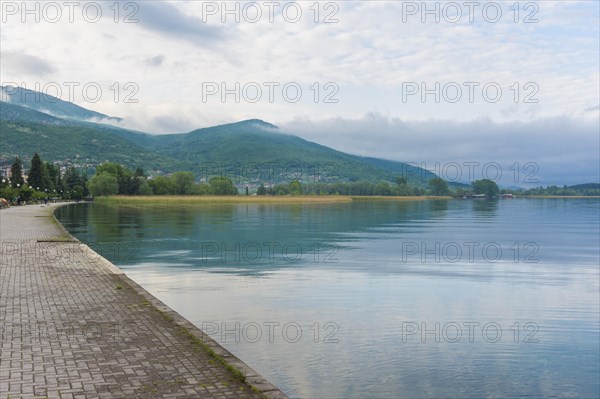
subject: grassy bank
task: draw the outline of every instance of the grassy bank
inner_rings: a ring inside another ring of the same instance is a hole
[[[189,196],[121,196],[99,197],[94,200],[95,202],[115,204],[147,205],[164,204],[211,204],[234,203],[325,203],[348,202],[352,201],[351,197],[341,196],[245,196]]]
[[[354,201],[412,201],[435,200],[449,200],[454,198],[447,196],[352,196],[348,198],[350,198]]]
[[[451,199],[451,197],[409,196],[404,197],[396,196],[288,196],[112,196],[108,197],[97,197],[94,202],[113,204],[148,205],[164,204],[168,205],[183,204],[212,204],[235,203],[265,203],[280,204],[291,203],[295,204],[302,203],[334,203],[358,201],[418,201],[436,199]]]

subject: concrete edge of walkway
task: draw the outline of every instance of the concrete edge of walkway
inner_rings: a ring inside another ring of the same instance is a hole
[[[227,371],[234,373],[236,371],[241,372],[245,377],[245,381],[254,389],[264,397],[270,399],[285,399],[289,397],[240,359],[227,350],[211,337],[205,333],[199,328],[172,309],[150,293],[126,275],[121,269],[70,234],[67,230],[56,217],[55,212],[58,208],[73,203],[61,203],[47,208],[50,214],[66,235],[83,247],[102,262],[111,273],[118,276],[124,283],[133,289],[136,293],[144,298],[158,312],[166,319],[170,321],[180,328],[184,330],[196,343],[200,342],[206,351],[212,351],[217,358],[222,360],[226,368],[234,368]]]

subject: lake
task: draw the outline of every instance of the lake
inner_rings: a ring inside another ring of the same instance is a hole
[[[420,201],[369,201],[321,204],[227,204],[132,206],[128,205],[76,204],[57,209],[57,216],[69,232],[123,269],[131,278],[203,330],[293,398],[374,398],[599,397],[600,355],[600,199],[510,199],[495,201],[478,200]]]

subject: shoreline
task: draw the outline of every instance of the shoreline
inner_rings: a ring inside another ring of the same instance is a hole
[[[120,196],[98,197],[91,201],[102,204],[112,204],[138,206],[146,206],[167,205],[171,206],[186,205],[211,205],[240,204],[262,204],[283,205],[326,204],[360,202],[396,201],[400,202],[417,201],[437,201],[464,200],[460,197],[444,196],[356,196],[352,195],[344,196],[310,196],[306,195],[302,196],[197,196],[191,195],[169,196]],[[512,198],[485,198],[476,200],[508,200],[531,199],[599,199],[600,196],[586,196],[529,195],[525,196],[516,196]]]
[[[57,218],[55,213],[60,207],[70,203],[63,203],[52,207],[49,212],[54,220],[67,235],[74,241],[85,247],[87,252],[101,260],[107,268],[144,299],[166,320],[174,324],[195,343],[201,346],[205,350],[236,378],[240,379],[261,395],[269,399],[283,399],[288,397],[283,392],[240,359],[231,353],[203,331],[153,295],[132,279],[121,269],[70,234]]]
[[[334,195],[314,196],[307,195],[297,196],[209,196],[183,195],[145,196],[123,195],[97,197],[92,200],[71,201],[62,201],[45,204],[38,203],[18,206],[14,205],[4,208],[0,208],[0,212],[12,208],[18,208],[24,206],[52,206],[56,207],[80,203],[90,203],[143,206],[167,205],[171,206],[186,205],[210,205],[239,204],[263,204],[282,205],[286,204],[293,205],[361,202],[398,201],[418,201],[465,200],[461,197],[443,196],[360,196],[350,195],[338,196]],[[559,195],[518,195],[512,198],[466,198],[479,201],[490,200],[550,199],[600,199],[600,196],[571,195],[567,196]],[[63,225],[56,221],[65,232]]]
[[[23,331],[9,337],[17,354],[44,352],[51,345],[53,354],[42,362],[50,368],[44,381],[33,384],[33,389],[42,397],[80,394],[101,396],[107,389],[111,396],[126,397],[140,395],[144,392],[152,397],[170,397],[175,392],[195,397],[257,397],[277,399],[288,397],[283,392],[193,324],[127,276],[125,272],[70,234],[55,216],[55,210],[71,202],[43,205],[32,205],[10,208],[2,211],[1,262],[0,276],[7,283],[23,280],[44,282],[25,286],[13,283],[0,299],[0,304],[24,295],[24,288],[32,298],[44,298],[43,305],[52,309],[64,302],[70,305],[59,313],[26,309],[19,309],[6,317],[24,320],[32,327],[29,336]],[[64,354],[55,358],[54,351],[63,350],[65,343],[60,334],[42,337],[36,329],[39,323],[52,326],[77,325],[85,332],[76,334],[67,341],[78,347],[72,350],[73,362],[77,362],[78,377],[63,377]],[[0,396],[17,397],[25,395],[31,371],[15,369],[17,377],[11,380],[9,385],[0,384]],[[117,339],[105,330],[90,336],[87,325],[128,328],[129,334],[123,329]],[[88,359],[98,357],[104,359],[81,366],[76,357]],[[12,352],[2,353],[2,363],[10,364]],[[61,378],[66,385],[47,383],[54,378]],[[85,347],[79,347],[78,339],[88,343]],[[83,374],[88,375],[82,383],[77,383]],[[122,376],[122,380],[114,379],[115,372]]]
[[[319,197],[317,196],[301,196],[297,197],[287,196],[276,197],[260,196],[202,196],[184,195],[172,196],[168,195],[162,196],[120,196],[99,197],[95,198],[93,202],[110,204],[153,205],[167,204],[169,205],[212,204],[216,205],[225,204],[247,203],[268,204],[321,203],[340,203],[353,201],[350,197],[340,196]]]
[[[447,200],[454,199],[450,196],[358,196],[346,195],[311,196],[307,195],[299,196],[197,196],[190,195],[170,196],[120,196],[96,197],[93,202],[114,204],[149,205],[167,204],[171,205],[184,204],[234,204],[238,203],[245,204],[311,204],[334,203],[348,203],[356,201],[414,201],[437,200]]]

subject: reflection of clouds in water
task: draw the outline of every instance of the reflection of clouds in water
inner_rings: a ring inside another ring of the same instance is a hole
[[[185,263],[171,263],[167,264],[154,262],[141,262],[133,265],[127,265],[121,266],[122,269],[127,271],[127,273],[134,272],[138,270],[163,270],[167,266],[169,267],[165,270],[169,270],[172,266],[173,268],[180,267],[184,267],[188,265]]]
[[[229,336],[224,345],[273,382],[299,397],[320,397],[324,391],[331,397],[365,396],[367,392],[379,397],[394,397],[402,394],[433,397],[439,394],[473,397],[475,392],[485,395],[487,388],[502,393],[502,380],[508,378],[527,391],[527,382],[533,378],[556,392],[562,392],[558,378],[562,369],[569,367],[569,355],[559,353],[565,337],[591,336],[596,329],[591,321],[597,309],[590,308],[590,297],[599,290],[576,290],[580,280],[561,286],[530,283],[525,288],[508,278],[494,284],[484,281],[457,279],[431,278],[424,275],[400,275],[396,277],[362,272],[300,269],[273,273],[267,278],[259,278],[198,272],[182,272],[177,276],[160,273],[131,276],[152,292],[154,284],[160,287],[160,298],[199,326],[204,322],[224,323],[231,328],[235,322],[240,323],[240,330],[249,323],[280,322],[272,343],[265,339],[249,344],[242,334],[238,344]],[[464,339],[458,344],[432,342],[430,334],[428,344],[421,343],[419,334],[414,341],[402,342],[402,322],[424,322],[432,328],[437,323],[479,323],[474,343],[467,343],[467,328],[462,331]],[[538,325],[541,345],[514,344],[511,326],[517,321],[522,326],[531,321]],[[325,333],[323,326],[328,320],[339,325],[336,344],[313,343],[314,323],[319,322],[321,338]],[[303,337],[297,344],[288,343],[280,336],[282,327],[287,321],[302,325]],[[485,342],[481,335],[481,327],[490,322],[499,323],[505,338],[494,344]],[[547,375],[531,374],[514,375],[514,370],[521,370],[525,359],[530,367],[548,371]],[[578,309],[578,332],[573,332],[569,324],[556,321],[573,318],[572,309]],[[580,361],[589,361],[594,352],[588,347],[591,352]],[[572,372],[565,371],[568,378],[578,381]],[[487,387],[473,386],[484,379]],[[222,338],[218,333],[212,337],[218,341]]]
[[[155,253],[151,256],[158,257],[167,257],[176,256],[174,257],[190,254],[193,252],[190,250],[173,250],[171,251],[163,251],[156,253]]]
[[[279,336],[272,343],[265,339],[256,343],[228,341],[223,345],[289,394],[301,397],[444,397],[510,396],[516,392],[531,396],[558,395],[597,396],[598,389],[590,383],[598,373],[597,321],[599,280],[598,269],[598,200],[542,201],[528,199],[476,204],[472,201],[424,202],[408,204],[374,203],[302,209],[292,214],[284,207],[235,206],[224,213],[201,207],[184,211],[187,222],[181,229],[182,213],[163,212],[139,213],[136,225],[127,224],[127,230],[99,229],[99,241],[129,240],[142,230],[144,238],[139,244],[149,256],[136,265],[122,266],[129,276],[200,327],[203,322],[249,323],[292,322],[302,325],[303,339],[293,345]],[[275,241],[337,245],[337,263],[316,262],[306,257],[299,263],[284,262],[279,258],[270,263],[221,262],[220,254],[209,256],[198,243],[210,240],[234,248],[236,243]],[[503,330],[503,341],[493,344],[478,339],[474,342],[402,342],[402,322],[426,322],[430,329],[436,323],[497,322]],[[495,242],[506,252],[500,261],[488,263],[479,255],[472,261],[445,262],[421,261],[420,253],[402,260],[403,243],[424,243],[430,250],[434,244],[474,242],[481,244]],[[539,326],[539,344],[513,343],[511,325],[533,321]],[[515,241],[523,244],[532,241],[539,245],[538,263],[514,262],[510,248]],[[314,343],[311,326],[319,322],[321,337],[325,323],[332,322],[339,326],[338,344]],[[289,220],[318,220],[318,223],[293,223]],[[106,220],[90,217],[92,225]],[[153,252],[162,256],[152,260]]]

